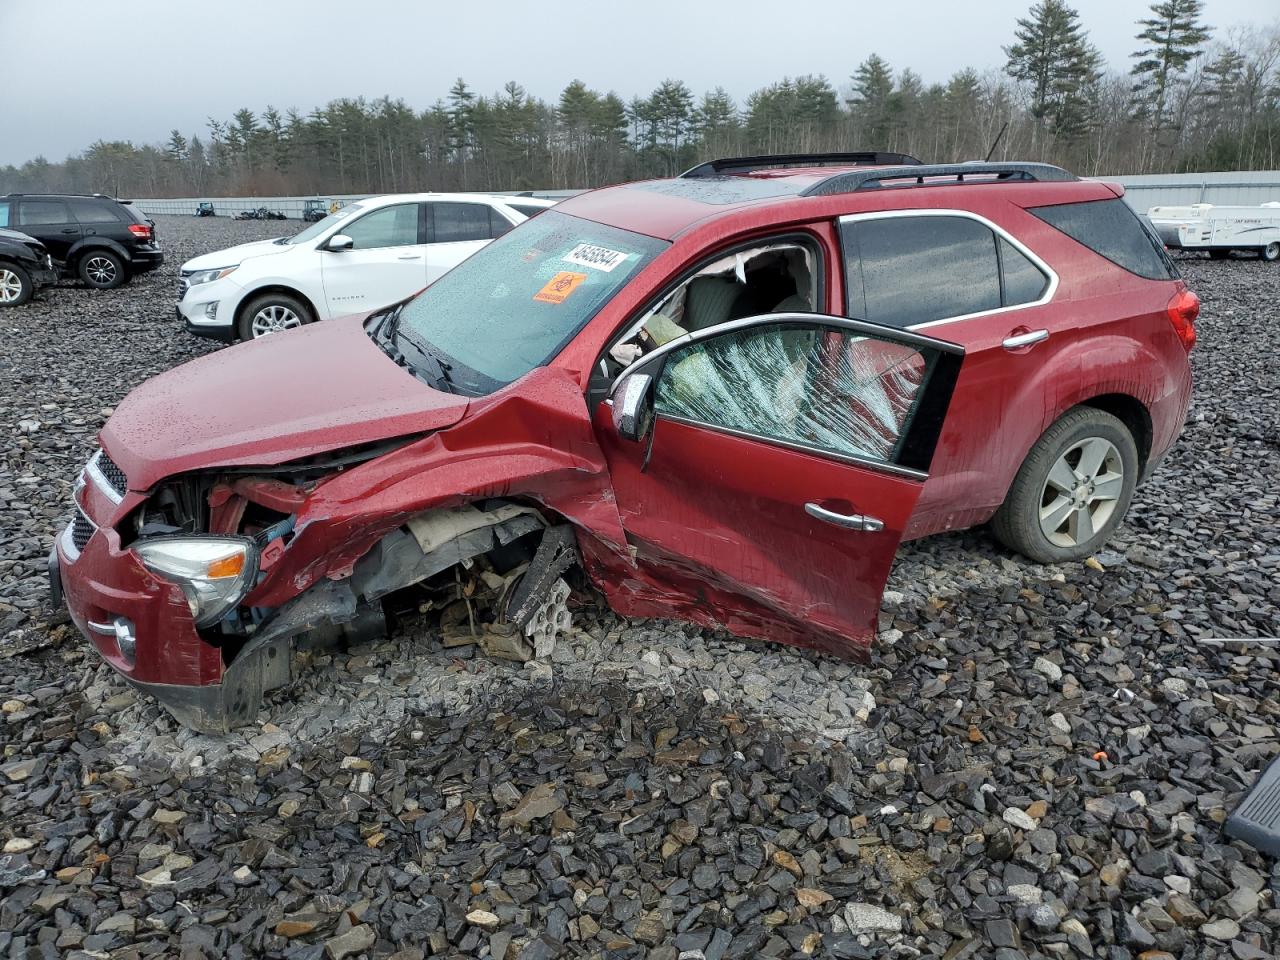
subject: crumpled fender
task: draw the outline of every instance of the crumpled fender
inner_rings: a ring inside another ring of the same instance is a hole
[[[311,494],[296,515],[296,535],[284,558],[245,601],[254,606],[277,607],[322,578],[337,579],[349,576],[356,561],[382,537],[419,513],[491,497],[526,498],[548,507],[629,566],[631,560],[604,457],[594,437],[583,393],[576,380],[563,370],[544,366],[488,397],[474,400],[462,422],[326,480]]]

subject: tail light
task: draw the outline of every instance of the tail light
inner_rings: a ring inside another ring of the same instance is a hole
[[[140,239],[149,240],[152,238],[152,229],[150,225],[146,224],[133,223],[128,225],[128,231],[134,236]]]
[[[1180,286],[1168,303],[1167,312],[1174,329],[1185,348],[1189,351],[1194,347],[1196,340],[1196,332],[1194,324],[1200,310],[1200,300],[1194,292],[1184,286]]]

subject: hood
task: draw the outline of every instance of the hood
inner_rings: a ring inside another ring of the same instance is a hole
[[[360,317],[323,322],[231,347],[182,365],[144,382],[121,402],[101,432],[102,447],[127,476],[130,489],[144,492],[161,479],[188,471],[221,466],[273,465],[356,445],[436,430],[456,424],[465,415],[469,399],[432,389],[395,364],[365,334]]]
[[[267,255],[273,255],[297,249],[293,244],[278,244],[273,240],[261,240],[241,244],[192,258],[182,265],[182,271],[203,270],[230,266],[238,264],[249,258]]]
[[[0,228],[0,238],[5,239],[12,240],[28,244],[42,245],[37,239],[28,235],[15,230]]]

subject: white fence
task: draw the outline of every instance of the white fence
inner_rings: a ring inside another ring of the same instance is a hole
[[[1125,188],[1127,201],[1139,212],[1145,213],[1152,206],[1200,203],[1254,205],[1280,200],[1280,171],[1232,171],[1182,174],[1105,176],[1097,179],[1121,183]],[[213,202],[217,216],[233,216],[241,211],[261,207],[282,212],[291,219],[299,219],[307,199],[322,199],[327,210],[334,201],[342,205],[370,196],[364,194],[306,197],[249,197],[217,198],[139,199],[134,202],[147,214],[193,215],[199,202]],[[533,196],[560,200],[579,192],[573,190],[532,191]]]
[[[1121,183],[1125,188],[1125,198],[1136,211],[1146,213],[1153,205],[1174,206],[1201,203],[1254,206],[1273,201],[1280,202],[1280,171],[1231,171],[1186,174],[1107,176],[1098,179]]]
[[[334,201],[341,206],[372,196],[370,194],[350,195],[329,195],[309,197],[210,197],[155,199],[136,199],[132,201],[144,212],[151,215],[194,215],[200,202],[212,202],[217,216],[224,217],[234,216],[240,212],[264,207],[271,211],[280,211],[290,219],[300,219],[306,202],[310,200],[321,200],[327,212]],[[524,195],[558,200],[572,195],[578,191],[533,191]]]

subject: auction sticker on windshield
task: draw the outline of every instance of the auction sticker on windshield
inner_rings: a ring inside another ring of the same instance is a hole
[[[580,243],[561,259],[566,262],[606,272],[611,272],[628,258],[628,254],[601,246],[584,243]]]
[[[565,271],[561,271],[551,278],[532,298],[536,301],[555,304],[561,304],[579,286],[588,279],[586,274]]]

